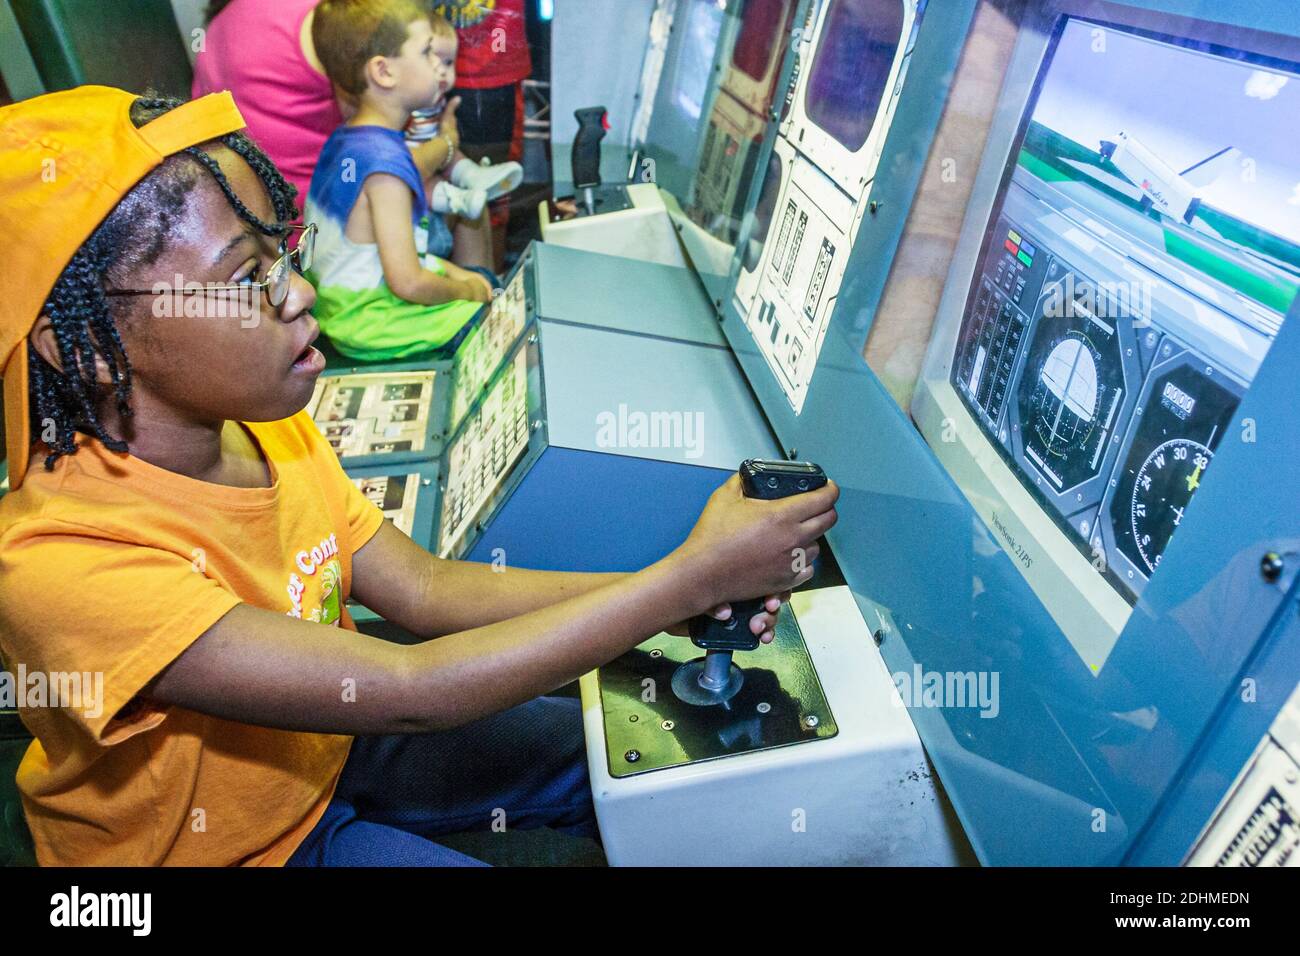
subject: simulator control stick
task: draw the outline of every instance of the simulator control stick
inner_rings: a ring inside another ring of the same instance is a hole
[[[607,111],[603,105],[576,110],[574,115],[580,125],[572,147],[572,172],[575,190],[581,190],[588,215],[595,215],[595,202],[594,189],[602,184],[600,165],[601,142],[609,128]]]
[[[671,682],[675,694],[686,703],[704,706],[726,703],[743,687],[744,672],[731,661],[735,650],[754,650],[761,641],[749,628],[749,621],[763,610],[762,599],[731,601],[732,614],[723,622],[704,614],[690,620],[689,629],[692,642],[706,651],[705,657],[682,664],[675,672]],[[806,462],[773,461],[753,459],[742,462],[739,471],[745,497],[771,500],[811,491],[824,486],[828,479],[820,466]]]

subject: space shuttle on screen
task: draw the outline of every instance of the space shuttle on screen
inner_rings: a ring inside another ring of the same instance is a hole
[[[1241,150],[1228,146],[1179,172],[1133,136],[1121,131],[1114,142],[1105,140],[1100,143],[1100,157],[1111,162],[1137,189],[1134,198],[1140,197],[1144,211],[1153,207],[1165,215],[1192,225],[1201,201],[1197,192],[1220,178],[1241,154]]]

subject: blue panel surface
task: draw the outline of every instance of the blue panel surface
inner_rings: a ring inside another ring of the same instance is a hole
[[[686,539],[709,495],[734,472],[556,447],[550,447],[543,453],[495,517],[468,556],[470,560],[491,562],[498,550],[508,566],[553,570],[600,571],[635,571],[665,556]]]

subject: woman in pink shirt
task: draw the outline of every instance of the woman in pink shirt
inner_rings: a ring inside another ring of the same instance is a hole
[[[215,0],[208,7],[209,21],[203,46],[196,57],[192,95],[196,97],[221,90],[231,90],[247,123],[247,133],[268,155],[288,180],[298,188],[299,204],[305,199],[315,163],[327,138],[344,122],[331,84],[316,57],[311,41],[311,25],[318,0]]]

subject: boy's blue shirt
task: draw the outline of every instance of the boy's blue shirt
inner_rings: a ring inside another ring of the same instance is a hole
[[[346,237],[347,224],[369,176],[381,173],[397,177],[412,193],[412,227],[416,251],[423,269],[445,275],[445,259],[452,252],[453,240],[443,216],[429,212],[423,180],[402,132],[369,125],[340,127],[327,140],[316,167],[306,201],[306,219],[319,227],[310,278],[318,291],[315,313],[322,329],[340,353],[357,360],[376,361],[400,358],[444,348],[454,340],[479,311],[479,303],[458,299],[432,306],[406,301],[393,293],[386,283],[378,244],[356,242]]]
[[[377,126],[344,126],[338,128],[329,138],[322,149],[309,189],[309,198],[315,206],[335,220],[346,224],[368,176],[379,173],[392,175],[402,180],[411,190],[413,197],[413,222],[417,222],[427,214],[428,208],[422,178],[402,132]]]

